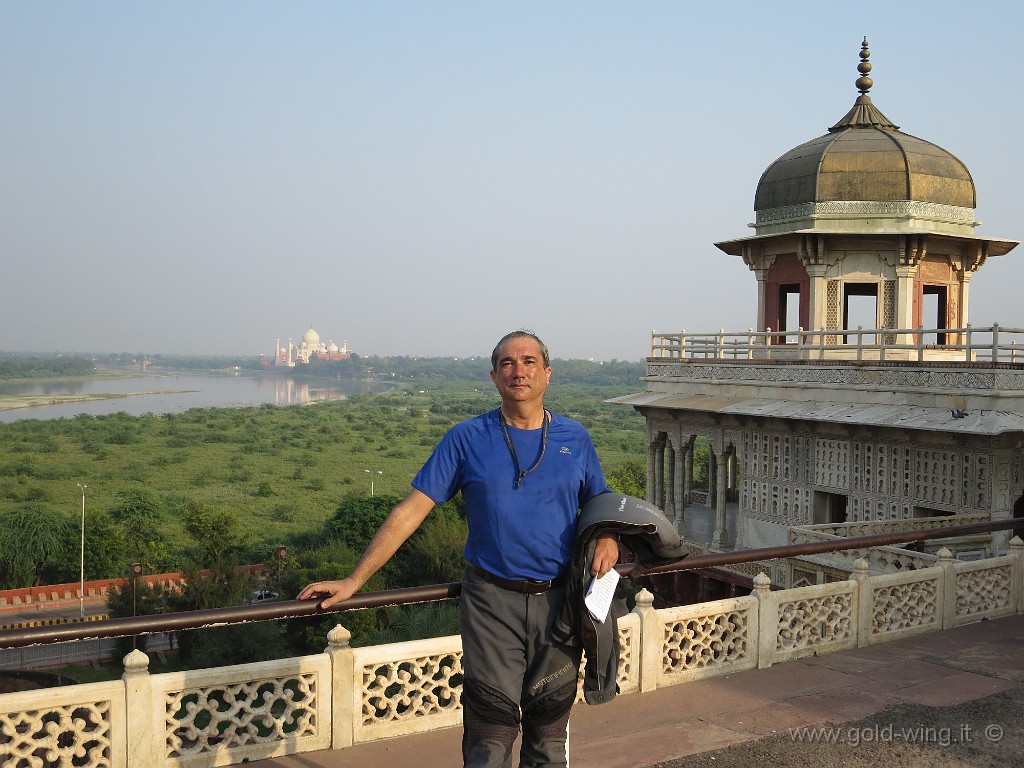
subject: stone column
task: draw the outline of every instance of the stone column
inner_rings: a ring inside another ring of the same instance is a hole
[[[959,327],[963,328],[967,327],[969,315],[968,313],[969,307],[969,286],[973,273],[964,270],[960,285],[960,292],[959,323]],[[960,343],[962,343],[962,339],[959,339]]]
[[[666,459],[665,466],[667,475],[665,486],[666,495],[664,511],[669,518],[674,518],[676,514],[676,451],[674,446],[671,441],[667,441],[666,448]]]
[[[815,264],[806,266],[809,278],[808,301],[809,308],[808,317],[809,328],[804,330],[820,330],[826,327],[827,310],[826,303],[827,294],[825,277],[827,272],[827,266]],[[821,340],[811,336],[811,342],[817,343]]]
[[[684,464],[683,479],[684,487],[683,491],[684,507],[689,504],[693,485],[693,460],[695,445],[695,437],[691,435],[688,441],[684,458]]]
[[[730,546],[726,525],[727,495],[726,485],[727,473],[725,466],[716,467],[716,476],[715,480],[716,492],[715,508],[716,514],[716,522],[712,542],[716,547],[724,549]],[[713,461],[716,465],[720,463],[725,464],[725,461],[719,462],[718,457]],[[726,459],[723,453],[720,458]]]
[[[674,510],[673,521],[677,531],[680,535],[685,536],[685,511],[688,500],[686,495],[684,478],[685,472],[685,457],[687,453],[687,446],[685,444],[674,452],[675,459],[673,476],[674,484]]]
[[[665,437],[664,433],[659,433],[655,445],[655,465],[654,496],[653,503],[661,509],[664,509],[665,495]]]
[[[765,330],[766,326],[765,310],[766,304],[766,280],[768,273],[768,269],[762,268],[752,268],[757,280],[757,330],[761,331]]]
[[[710,445],[708,455],[708,505],[713,508],[716,504],[718,496],[717,480],[718,476],[718,455],[714,446]]]
[[[896,316],[895,323],[898,328],[913,328],[913,303],[914,277],[916,273],[916,267],[906,266],[898,266],[895,271],[897,276]],[[906,344],[915,343],[911,334],[898,334],[896,338],[896,344]]]
[[[648,439],[647,454],[646,493],[646,500],[650,503],[656,503],[655,488],[656,463],[657,457],[656,436]]]

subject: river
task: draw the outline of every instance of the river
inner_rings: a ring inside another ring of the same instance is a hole
[[[118,378],[0,382],[0,400],[5,407],[16,401],[31,398],[36,402],[50,398],[56,401],[83,398],[67,402],[55,402],[0,410],[0,424],[25,419],[41,419],[68,418],[83,414],[102,415],[124,412],[132,415],[178,413],[193,408],[218,407],[251,407],[265,404],[292,405],[344,398],[357,393],[385,391],[393,387],[391,383],[302,379],[279,373],[176,373],[135,375]]]

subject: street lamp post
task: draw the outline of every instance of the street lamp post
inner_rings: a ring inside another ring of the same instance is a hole
[[[84,621],[84,555],[85,533],[85,525],[86,485],[78,483],[82,495],[81,514],[81,536],[80,559],[80,588],[79,592],[80,604],[80,620]]]
[[[130,565],[130,571],[132,583],[132,616],[136,618],[137,612],[137,582],[142,573],[143,569],[142,564],[137,562]],[[138,635],[132,635],[133,649],[138,649]]]
[[[363,470],[370,476],[370,485],[371,497],[374,496],[374,478],[373,475],[375,474],[368,469]],[[382,471],[376,471],[376,475],[383,475]]]

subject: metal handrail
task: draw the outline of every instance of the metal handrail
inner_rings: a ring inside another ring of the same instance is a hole
[[[461,594],[461,581],[451,583],[360,593],[328,609],[320,609],[317,600],[289,600],[195,611],[111,619],[107,621],[44,627],[32,627],[0,631],[0,649],[26,647],[81,640],[129,636],[318,615],[322,616],[352,610],[405,605],[456,598]],[[637,564],[623,564],[615,567],[620,574],[638,576],[701,569],[720,566],[927,540],[1009,529],[1024,529],[1024,519],[1007,519],[934,529],[920,529],[895,533],[861,536],[835,541],[825,541],[689,556],[684,559],[655,567],[644,567]]]

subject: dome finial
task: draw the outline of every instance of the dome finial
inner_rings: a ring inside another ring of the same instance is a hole
[[[872,71],[868,41],[865,35],[862,44],[858,69],[861,75],[856,81],[856,85],[860,93],[852,109],[836,124],[828,129],[831,133],[851,128],[862,128],[866,127],[890,130],[897,130],[899,126],[894,124],[874,106],[868,92],[873,85],[873,80],[867,75]]]
[[[869,60],[870,56],[870,51],[868,47],[868,43],[866,35],[863,40],[860,55],[861,61],[858,66],[858,70],[861,75],[857,80],[855,84],[861,94],[866,95],[870,90],[873,85],[873,80],[867,75],[872,71],[872,66]]]

